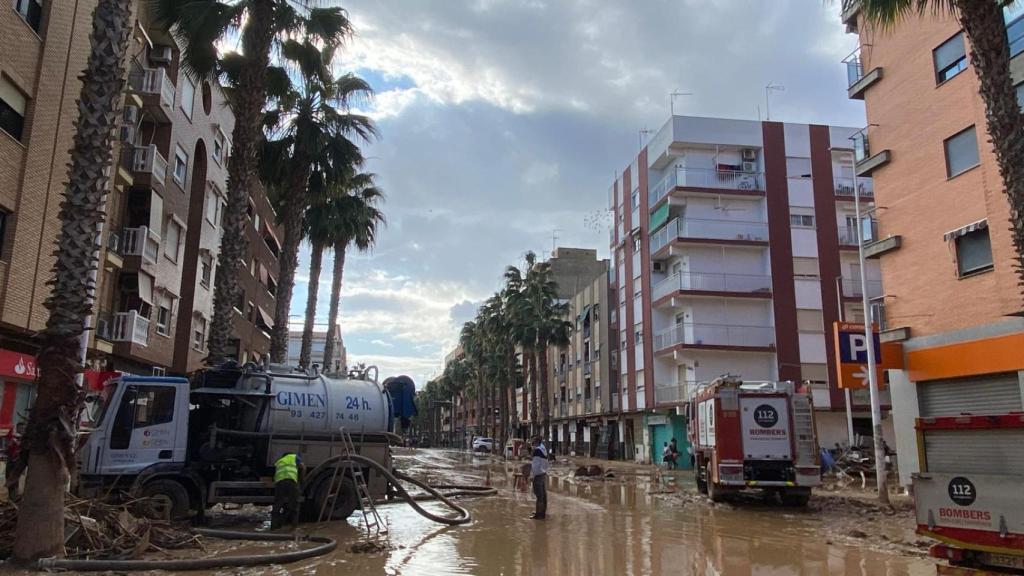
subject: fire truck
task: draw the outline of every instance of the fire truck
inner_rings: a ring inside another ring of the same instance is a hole
[[[1015,412],[1010,414],[944,416],[917,419],[916,425],[921,471],[912,476],[918,533],[940,541],[929,550],[932,556],[948,560],[951,566],[939,566],[941,574],[978,574],[975,569],[1004,570],[1019,574],[1024,570],[1024,499],[1020,492],[1024,482],[1024,414]]]
[[[798,392],[792,382],[746,382],[735,376],[727,375],[699,386],[694,390],[685,408],[688,418],[688,437],[694,449],[697,489],[716,502],[739,490],[756,489],[774,492],[785,505],[804,506],[809,501],[812,487],[820,484],[820,464],[811,399],[808,393]]]

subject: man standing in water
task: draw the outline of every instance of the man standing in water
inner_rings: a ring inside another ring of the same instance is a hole
[[[533,481],[533,489],[536,500],[535,514],[530,517],[533,519],[545,519],[546,515],[547,500],[546,487],[546,475],[549,465],[547,450],[542,441],[541,436],[537,435],[532,438],[531,444],[533,448],[532,455],[531,474]]]
[[[287,453],[275,462],[274,489],[274,502],[271,519],[271,529],[277,529],[287,524],[293,527],[297,526],[299,509],[298,503],[299,499],[299,484],[303,467],[300,457],[294,453]]]

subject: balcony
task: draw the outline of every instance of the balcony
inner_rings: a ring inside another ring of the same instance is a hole
[[[854,157],[856,164],[855,170],[857,177],[868,176],[876,169],[888,163],[891,158],[891,154],[889,150],[883,150],[876,153],[872,154],[866,127],[852,137],[854,145]]]
[[[873,180],[870,178],[858,178],[838,176],[834,178],[834,189],[836,197],[847,197],[853,200],[855,189],[861,197],[873,196]]]
[[[676,218],[650,236],[650,250],[652,255],[668,244],[678,239],[695,240],[712,240],[748,242],[768,242],[768,223],[761,222],[730,220],[709,220],[686,218],[682,219]]]
[[[135,63],[128,79],[132,90],[142,95],[145,109],[154,118],[161,122],[171,122],[175,93],[175,86],[163,68],[146,68]]]
[[[839,226],[838,228],[839,246],[858,246],[859,242],[859,236],[857,228],[853,226]]]
[[[844,297],[851,298],[855,297],[860,298],[864,295],[860,278],[850,278],[844,277],[842,280],[842,293]],[[866,283],[868,299],[873,299],[883,296],[882,283],[880,280],[867,280]]]
[[[652,291],[652,299],[656,301],[674,293],[691,291],[702,292],[755,294],[766,296],[770,296],[772,283],[770,275],[755,275],[697,272],[675,274],[655,285]]]
[[[132,310],[127,312],[118,312],[113,314],[111,333],[111,339],[116,342],[128,342],[142,346],[148,346],[150,320],[139,315],[137,311]]]
[[[147,146],[138,146],[133,149],[131,159],[131,170],[137,174],[149,175],[151,179],[161,185],[165,184],[168,165],[167,161],[160,153],[155,144]]]
[[[664,178],[649,191],[649,205],[652,207],[676,188],[691,188],[703,191],[725,191],[764,192],[764,181],[762,173],[724,170],[677,167],[670,170]]]
[[[584,414],[592,414],[594,411],[594,405],[593,398],[586,398],[584,401]]]
[[[688,324],[684,323],[675,325],[655,335],[655,350],[660,351],[679,346],[740,348],[757,348],[766,349],[775,347],[775,328],[771,326],[753,326],[709,324]]]
[[[864,72],[864,62],[861,56],[861,49],[859,46],[855,51],[842,61],[846,65],[848,81],[848,98],[863,100],[865,90],[882,78],[882,68],[876,67],[872,69],[866,74]]]
[[[687,401],[689,390],[696,386],[696,382],[690,382],[663,384],[656,385],[655,390],[655,404],[677,404]]]
[[[160,241],[160,236],[146,226],[131,228],[124,228],[121,235],[122,239],[122,252],[124,256],[138,256],[142,258],[144,262],[151,264],[156,264],[159,255]]]

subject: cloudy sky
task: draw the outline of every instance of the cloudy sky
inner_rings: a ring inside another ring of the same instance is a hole
[[[359,72],[378,92],[368,112],[377,119],[383,139],[367,147],[370,166],[388,195],[385,208],[389,222],[372,253],[349,255],[344,280],[340,321],[350,361],[379,364],[383,375],[410,374],[420,385],[440,370],[443,356],[455,343],[461,323],[473,316],[477,304],[498,288],[505,265],[520,262],[525,251],[550,252],[554,232],[561,246],[592,247],[607,255],[607,229],[592,225],[606,208],[609,185],[639,148],[642,128],[657,130],[668,118],[671,91],[694,93],[675,100],[676,114],[755,119],[765,110],[765,86],[771,81],[786,88],[771,95],[772,119],[863,126],[863,106],[846,98],[843,59],[857,44],[854,36],[843,33],[837,0],[435,0],[346,0],[344,5],[357,27],[357,36],[343,55],[345,68]],[[304,308],[308,278],[301,271],[292,310],[296,321]],[[327,318],[330,261],[322,278],[319,320]],[[308,251],[303,251],[301,266],[308,270]]]

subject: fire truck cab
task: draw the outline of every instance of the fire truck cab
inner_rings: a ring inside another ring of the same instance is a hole
[[[694,390],[686,406],[688,417],[688,437],[694,448],[696,481],[699,491],[708,495],[712,501],[721,501],[727,494],[746,489],[760,489],[776,493],[785,505],[806,506],[811,494],[811,488],[820,484],[820,463],[810,394],[795,391],[793,382],[745,382],[737,377],[727,375],[701,385]]]

